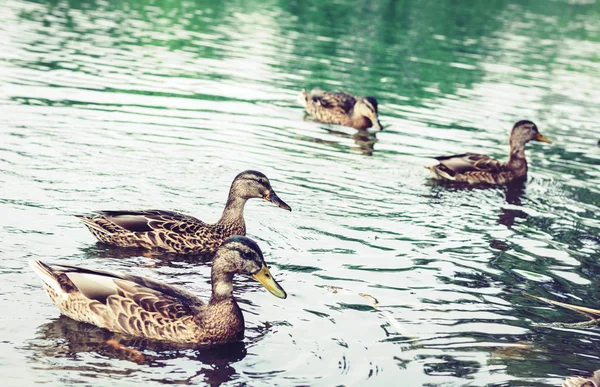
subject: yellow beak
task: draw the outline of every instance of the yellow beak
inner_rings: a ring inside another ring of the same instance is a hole
[[[283,288],[275,281],[266,265],[263,264],[261,270],[251,276],[264,286],[267,290],[278,298],[285,299],[287,295]]]
[[[540,133],[538,133],[536,139],[538,141],[548,143],[552,143],[552,141],[551,141],[545,137]]]

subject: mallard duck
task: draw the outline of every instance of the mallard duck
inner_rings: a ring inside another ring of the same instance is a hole
[[[212,296],[207,304],[195,295],[185,290],[145,277],[66,265],[48,265],[38,260],[30,260],[30,266],[41,277],[46,293],[63,314],[75,320],[92,324],[119,333],[151,339],[182,343],[221,344],[244,339],[244,316],[232,294],[233,288],[232,281],[235,274],[251,275],[276,297],[286,299],[286,293],[274,279],[265,263],[261,249],[252,239],[242,236],[233,236],[225,241],[216,251],[212,264]]]
[[[257,171],[248,170],[237,175],[233,181],[225,208],[220,219],[214,224],[207,224],[193,217],[170,211],[156,210],[126,211],[114,211],[110,210],[94,211],[99,215],[90,217],[81,215],[76,215],[88,228],[95,237],[103,243],[124,247],[140,247],[148,249],[158,249],[175,253],[204,253],[214,251],[224,240],[233,235],[245,235],[246,231],[243,213],[245,202],[251,198],[260,198],[269,201],[282,208],[291,211],[290,207],[276,195],[265,175]]]
[[[573,377],[566,379],[562,386],[563,387],[600,387],[600,370],[596,370],[590,378],[577,377]]]
[[[536,125],[532,121],[523,120],[517,122],[512,129],[509,140],[510,148],[509,160],[506,164],[485,155],[470,153],[450,156],[434,157],[441,162],[433,166],[427,166],[433,179],[443,180],[471,184],[505,184],[511,181],[525,178],[527,174],[527,163],[525,155],[525,146],[529,141],[534,140],[548,143],[552,143],[540,133]]]
[[[319,121],[327,123],[353,127],[357,129],[366,129],[373,126],[377,129],[382,130],[383,128],[378,118],[378,104],[376,98],[371,96],[361,97],[356,97],[343,91],[335,92],[324,91],[318,88],[307,92],[304,88],[301,93],[300,99],[307,113]]]

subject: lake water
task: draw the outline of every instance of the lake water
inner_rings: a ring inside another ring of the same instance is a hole
[[[539,323],[582,321],[586,318],[506,290],[515,288],[555,300],[600,308],[600,87],[600,5],[594,1],[493,1],[468,4],[433,1],[295,1],[53,0],[43,1],[1,0],[0,11],[0,371],[4,386],[38,383],[103,386],[177,384],[275,386],[383,386],[556,386],[568,375],[587,374],[600,367],[600,332],[596,329],[553,328]],[[250,279],[239,278],[234,291],[245,313],[247,330],[244,342],[214,350],[170,348],[136,341],[127,343],[147,356],[141,364],[104,344],[109,334],[60,316],[26,262],[33,258],[146,275],[183,286],[208,298],[208,264],[104,248],[71,214],[101,209],[169,208],[213,222],[220,216],[232,178],[246,168],[265,172],[279,196],[294,209],[290,214],[260,200],[249,201],[245,214],[249,236],[258,241],[274,274],[290,296],[279,301]],[[462,189],[432,184],[423,166],[434,163],[430,156],[475,151],[505,159],[509,129],[519,119],[531,119],[554,144],[529,143],[530,173],[526,185],[508,188]],[[378,97],[384,131],[369,135],[352,129],[306,121],[296,97],[301,89],[318,86]]]

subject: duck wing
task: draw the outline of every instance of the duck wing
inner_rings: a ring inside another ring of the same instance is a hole
[[[171,304],[177,309],[189,311],[191,306],[205,303],[195,295],[187,291],[147,277],[96,269],[91,269],[63,264],[47,265],[40,261],[34,261],[30,264],[46,283],[51,278],[59,279],[57,282],[62,290],[67,292],[78,291],[89,299],[105,303],[110,296],[117,295],[124,297],[125,292],[131,298],[140,298],[135,295],[150,294]],[[151,311],[163,311],[166,318],[169,314],[167,309],[155,306],[150,308],[147,304],[144,309]],[[45,275],[40,275],[41,270]]]
[[[160,318],[173,321],[188,316],[194,316],[199,307],[203,306],[204,302],[192,293],[149,278],[128,274],[116,273],[104,270],[90,269],[68,265],[54,265],[50,266],[40,261],[31,261],[30,266],[41,277],[43,282],[54,291],[57,296],[61,295],[61,299],[70,299],[79,301],[72,304],[68,302],[58,305],[68,315],[81,313],[81,299],[86,300],[89,308],[88,313],[104,314],[99,306],[104,305],[111,309],[118,321],[113,323],[120,326],[125,331],[131,333],[136,326],[143,326],[146,320],[156,320]],[[74,310],[69,310],[69,305],[73,305]]]
[[[468,172],[476,172],[499,173],[504,171],[504,165],[499,161],[482,154],[467,153],[463,154],[448,156],[434,157],[441,163],[437,167],[443,170],[452,176],[459,174],[464,174]]]
[[[47,265],[40,261],[31,261],[30,265],[42,279],[51,298],[63,313],[79,321],[83,321],[107,328],[112,331],[128,333],[132,335],[168,339],[189,338],[194,333],[189,330],[191,322],[205,304],[196,296],[186,291],[146,277],[78,267],[69,265]]]
[[[178,233],[195,233],[199,228],[207,226],[207,224],[194,217],[171,211],[155,210],[129,211],[123,211],[101,210],[102,211],[93,211],[112,223],[132,232],[147,232],[157,230],[169,230]]]
[[[316,89],[311,92],[311,97],[313,101],[317,104],[325,108],[330,109],[340,109],[347,113],[351,111],[356,103],[356,98],[350,94],[342,91],[334,92],[327,92],[322,90]]]

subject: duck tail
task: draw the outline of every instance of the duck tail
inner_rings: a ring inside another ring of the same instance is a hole
[[[110,232],[96,223],[94,220],[94,218],[82,215],[73,215],[82,222],[89,228],[97,231],[103,234],[109,234]]]
[[[454,181],[455,177],[449,174],[442,169],[438,168],[437,164],[432,166],[425,166],[426,169],[429,169],[431,176],[431,178],[438,180],[447,180]]]
[[[57,277],[57,273],[49,266],[45,264],[39,260],[30,260],[29,265],[34,272],[41,278],[43,283],[54,290],[58,295],[66,292],[61,287]]]
[[[298,102],[304,107],[306,107],[307,99],[307,94],[308,96],[306,89],[302,89],[301,93],[298,96]]]

